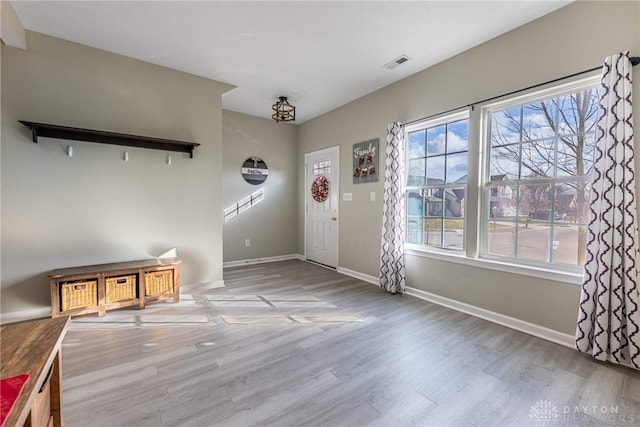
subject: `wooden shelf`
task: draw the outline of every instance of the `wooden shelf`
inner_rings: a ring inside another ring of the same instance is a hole
[[[201,144],[181,141],[134,135],[125,134],[103,131],[39,123],[19,120],[20,123],[31,129],[33,143],[38,143],[38,137],[45,137],[81,141],[124,146],[128,146],[151,149],[188,153],[193,158],[194,149]]]

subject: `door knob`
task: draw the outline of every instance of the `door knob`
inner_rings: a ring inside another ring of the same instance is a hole
[[[337,217],[331,217],[332,222],[333,221],[336,221],[337,219]]]

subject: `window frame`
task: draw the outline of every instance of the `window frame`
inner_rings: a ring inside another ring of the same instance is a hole
[[[598,86],[600,77],[597,73],[589,76],[561,84],[532,89],[521,94],[469,106],[463,110],[414,123],[405,127],[405,145],[408,153],[409,133],[414,131],[452,122],[467,117],[469,121],[468,152],[468,177],[465,189],[464,238],[464,247],[462,251],[417,244],[405,243],[405,254],[481,268],[545,279],[575,285],[581,285],[584,267],[537,263],[515,258],[510,259],[489,254],[487,250],[489,229],[488,224],[490,202],[487,193],[491,191],[489,186],[490,162],[489,148],[491,143],[489,121],[491,112],[499,111],[509,105],[513,106],[570,93]],[[405,187],[405,198],[408,191]],[[567,180],[559,179],[562,183]]]
[[[404,196],[406,199],[409,189],[421,189],[436,188],[444,190],[448,188],[457,188],[464,187],[465,195],[466,200],[469,185],[468,180],[469,175],[467,167],[467,182],[462,185],[459,183],[444,183],[430,186],[426,184],[417,186],[411,186],[407,185],[409,176],[409,153],[408,146],[410,133],[437,127],[442,125],[446,125],[464,120],[468,120],[468,127],[470,127],[470,120],[469,109],[440,116],[411,124],[405,127],[405,142],[406,146],[405,159],[406,164],[404,182]],[[405,248],[417,250],[435,251],[441,253],[453,253],[457,255],[465,253],[467,245],[467,216],[466,209],[463,218],[463,245],[462,249],[433,246],[432,245],[411,243],[405,243]],[[472,137],[468,136],[467,141],[467,150],[440,154],[444,157],[465,152],[467,153],[467,166],[471,160],[469,155]],[[405,236],[408,231],[408,212],[405,212]],[[426,144],[425,139],[425,160],[427,159]],[[405,203],[408,210],[408,202]]]
[[[518,96],[481,106],[481,121],[483,129],[480,142],[483,150],[481,161],[479,201],[479,225],[478,246],[480,258],[519,266],[544,269],[571,274],[582,275],[585,267],[540,262],[519,258],[514,258],[492,254],[488,252],[489,238],[490,203],[489,196],[492,181],[490,176],[491,150],[491,114],[497,112],[516,107],[521,107],[534,102],[550,99],[597,87],[599,81],[598,76],[594,76]],[[590,182],[592,178],[590,174],[578,177],[556,176],[540,179],[529,179],[525,181],[532,185],[543,183],[564,183],[568,181],[575,181]],[[524,181],[521,177],[516,180],[507,181],[504,183],[515,185]]]

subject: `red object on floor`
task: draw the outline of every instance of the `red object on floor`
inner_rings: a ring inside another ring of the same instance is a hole
[[[15,403],[18,399],[25,385],[29,378],[29,374],[24,374],[13,377],[2,379],[0,381],[0,427],[4,427],[7,418]]]

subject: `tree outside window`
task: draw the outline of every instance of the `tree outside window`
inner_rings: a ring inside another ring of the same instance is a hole
[[[594,159],[595,132],[599,104],[597,88],[590,87],[490,112],[488,142],[489,148],[486,190],[488,213],[486,227],[488,239],[486,253],[494,256],[520,259],[528,262],[575,266],[583,266],[586,245],[591,175]]]

